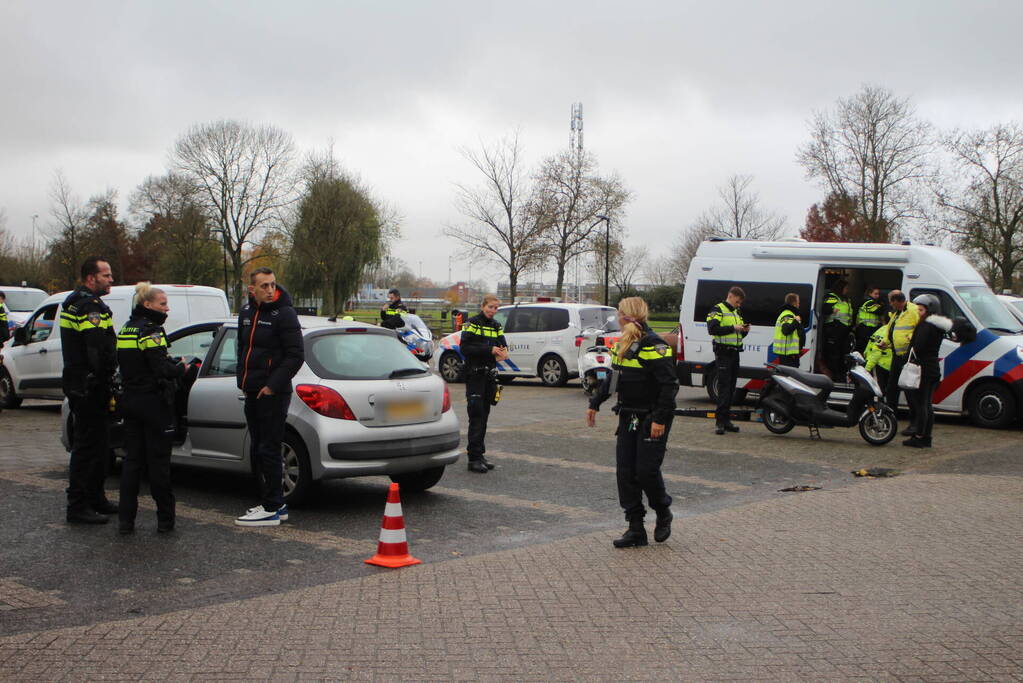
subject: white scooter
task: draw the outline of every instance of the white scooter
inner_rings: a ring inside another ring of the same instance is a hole
[[[410,352],[423,362],[427,362],[431,359],[434,352],[434,346],[432,333],[428,327],[418,315],[403,312],[401,316],[405,325],[395,330],[399,337],[406,345]]]
[[[611,352],[605,345],[589,346],[579,360],[579,370],[584,393],[590,397],[612,371]]]

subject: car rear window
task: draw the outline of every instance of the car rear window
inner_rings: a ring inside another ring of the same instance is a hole
[[[361,379],[372,380],[414,376],[418,374],[427,374],[428,370],[409,352],[408,348],[395,337],[383,334],[366,332],[348,332],[339,330],[308,336],[306,342],[306,362],[317,375],[324,379]]]

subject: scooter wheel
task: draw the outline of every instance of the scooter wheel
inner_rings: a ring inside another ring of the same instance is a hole
[[[787,433],[793,429],[795,425],[794,419],[776,411],[766,408],[763,413],[763,423],[768,430],[775,434],[783,434]]]
[[[859,430],[862,438],[868,443],[874,446],[881,446],[887,444],[896,436],[898,428],[897,418],[893,410],[887,404],[881,404],[880,408],[873,412],[865,411],[859,420]]]

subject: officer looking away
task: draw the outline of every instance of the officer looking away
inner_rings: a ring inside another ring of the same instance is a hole
[[[800,299],[797,293],[788,293],[785,297],[785,303],[776,321],[772,349],[776,356],[780,365],[798,368],[801,351],[805,342],[805,331],[802,324],[800,313]]]
[[[492,294],[486,294],[482,301],[480,313],[468,320],[461,334],[461,351],[466,360],[465,373],[468,421],[467,470],[478,473],[486,473],[495,467],[484,457],[487,424],[491,406],[497,402],[498,390],[496,375],[496,363],[508,359],[509,353],[501,325],[494,318],[500,304],[498,297]]]
[[[80,268],[81,285],[64,300],[59,321],[63,362],[62,389],[69,402],[73,424],[72,431],[66,518],[68,523],[101,524],[108,522],[107,515],[117,513],[119,507],[107,499],[104,488],[109,454],[108,420],[116,362],[116,337],[110,309],[100,298],[109,292],[114,279],[109,262],[100,257],[94,256],[86,259]]]
[[[404,326],[404,321],[400,313],[408,311],[407,306],[403,303],[399,290],[395,288],[391,288],[387,293],[388,303],[383,306],[381,310],[381,326],[390,329],[397,329]]]
[[[865,291],[866,298],[857,311],[855,333],[855,349],[863,354],[871,337],[885,322],[885,304],[882,300],[880,288],[868,285]]]
[[[255,468],[260,488],[261,503],[234,521],[239,526],[275,526],[288,519],[288,510],[283,497],[283,465],[281,448],[292,391],[291,380],[304,363],[304,343],[300,324],[290,296],[276,281],[273,270],[261,266],[250,273],[249,300],[239,313],[237,383],[245,396],[245,415],[250,438],[250,459]]]
[[[715,356],[715,376],[717,384],[716,435],[722,435],[726,432],[739,432],[739,428],[731,423],[730,411],[737,380],[739,361],[744,339],[751,327],[743,321],[739,310],[745,298],[745,292],[739,287],[733,286],[729,290],[725,301],[719,303],[711,309],[707,316],[707,329],[713,340],[713,348]]]

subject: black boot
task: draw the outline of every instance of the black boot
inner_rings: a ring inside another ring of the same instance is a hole
[[[614,547],[619,548],[646,546],[648,543],[647,533],[641,518],[630,520],[629,524],[629,528],[620,538],[613,541]]]
[[[654,533],[654,538],[656,542],[661,543],[667,540],[671,533],[671,523],[673,519],[673,515],[668,507],[656,510],[657,515]]]
[[[490,470],[488,468],[482,459],[473,459],[468,461],[467,466],[468,471],[479,473],[486,473]]]

